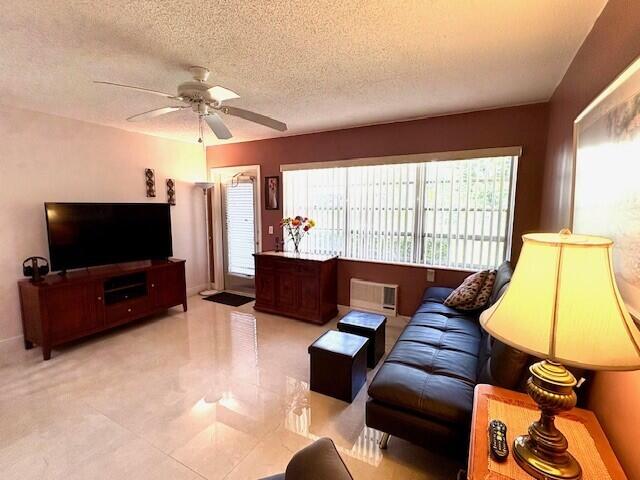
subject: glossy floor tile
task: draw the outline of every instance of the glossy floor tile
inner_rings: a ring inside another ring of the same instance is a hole
[[[281,317],[254,312],[251,303],[240,307],[231,307],[191,297],[187,314],[180,309],[56,350],[51,360],[43,363],[39,348],[28,351],[17,348],[0,351],[0,477],[4,479],[256,479],[283,471],[292,454],[323,435],[333,439],[356,480],[383,479],[453,479],[459,467],[456,462],[395,438],[385,453],[376,447],[381,433],[364,426],[365,386],[351,405],[310,391],[307,346],[328,328],[335,328],[335,320],[321,327]],[[401,331],[406,319],[390,319],[387,326],[387,352]],[[369,371],[369,382],[376,371]]]

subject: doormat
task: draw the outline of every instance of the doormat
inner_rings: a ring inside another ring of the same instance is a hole
[[[231,306],[237,307],[243,305],[252,301],[254,301],[254,298],[225,292],[221,292],[203,298],[206,300]]]

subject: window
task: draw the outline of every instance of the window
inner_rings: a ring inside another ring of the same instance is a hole
[[[510,256],[514,191],[517,154],[457,160],[445,160],[367,165],[349,165],[311,169],[283,168],[284,216],[306,215],[316,220],[317,227],[303,242],[304,251],[316,253],[336,253],[346,258],[363,260],[475,269],[495,267]]]

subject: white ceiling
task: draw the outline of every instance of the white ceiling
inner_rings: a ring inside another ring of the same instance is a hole
[[[228,103],[284,120],[290,127],[286,135],[548,100],[607,0],[383,0],[231,1],[68,0],[0,1],[0,102],[6,105],[50,113],[164,137],[193,141],[197,139],[196,115],[187,110],[140,123],[127,123],[125,117],[171,103],[160,97],[91,83],[93,79],[132,84],[173,93],[179,83],[190,79],[186,66],[205,65],[213,71],[209,80],[237,91],[242,97]],[[224,116],[236,142],[283,135],[245,121]],[[208,144],[219,143],[210,133],[206,138]]]

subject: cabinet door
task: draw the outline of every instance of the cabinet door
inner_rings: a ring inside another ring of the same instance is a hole
[[[165,267],[155,269],[149,272],[149,285],[151,293],[153,305],[156,307],[169,307],[181,304],[185,299],[185,286],[184,269],[183,264],[172,264]]]
[[[78,336],[101,326],[101,319],[96,316],[92,315],[92,306],[94,302],[94,284],[84,284],[82,285],[73,285],[57,288],[50,288],[45,295],[45,310],[48,315],[49,330],[53,343]]]
[[[319,277],[314,275],[300,275],[298,283],[299,285],[299,301],[300,309],[306,312],[313,313],[318,313],[320,309],[320,290]]]
[[[89,297],[88,298],[89,315],[95,317],[97,325],[103,325],[105,320],[104,285],[102,281],[96,282],[87,285]]]
[[[294,273],[278,271],[279,274],[276,279],[276,302],[277,308],[287,312],[292,312],[297,310],[297,296],[298,286],[297,277]]]
[[[258,268],[255,279],[256,295],[256,303],[261,306],[274,308],[276,304],[276,277],[272,269]]]

